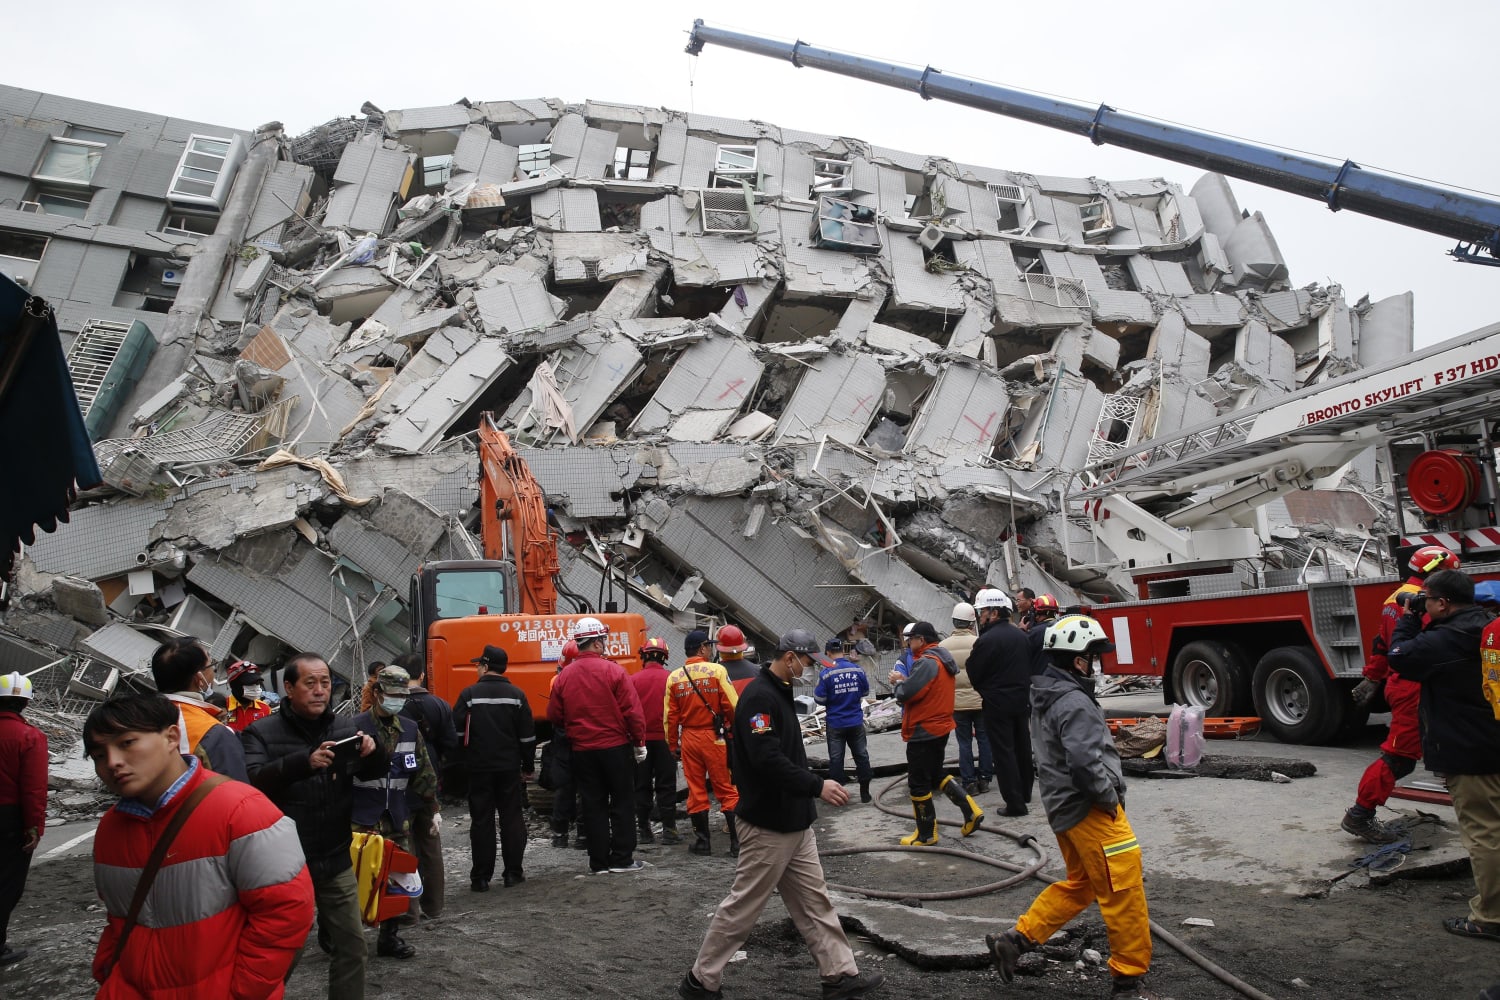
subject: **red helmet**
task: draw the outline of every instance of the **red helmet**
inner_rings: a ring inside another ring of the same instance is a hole
[[[1410,557],[1409,566],[1411,572],[1425,576],[1438,570],[1457,569],[1460,565],[1459,557],[1445,547],[1438,545],[1428,545],[1417,549]]]
[[[260,668],[255,663],[243,660],[236,660],[227,667],[227,680],[232,683],[238,680],[247,673],[259,673]]]
[[[642,659],[662,663],[666,663],[669,657],[669,647],[666,641],[659,637],[651,637],[641,646],[639,652]]]
[[[1036,614],[1056,614],[1060,609],[1060,605],[1055,596],[1048,594],[1041,594],[1034,599],[1033,604],[1033,612]]]
[[[560,666],[565,666],[575,660],[580,656],[580,650],[576,641],[569,639],[562,646],[560,657]]]
[[[719,628],[716,639],[716,643],[721,652],[742,653],[748,649],[743,631],[738,626],[727,624]]]

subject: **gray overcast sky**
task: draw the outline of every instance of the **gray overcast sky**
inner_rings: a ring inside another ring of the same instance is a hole
[[[1489,72],[1500,27],[1500,3],[1434,0],[1418,5],[1387,0],[1262,0],[1256,4],[1102,3],[1056,0],[1033,4],[761,2],[755,5],[654,0],[638,4],[592,0],[524,5],[450,0],[442,4],[263,0],[255,4],[74,1],[31,6],[8,48],[2,83],[244,129],[280,119],[291,134],[357,111],[366,99],[385,109],[545,96],[576,103],[590,98],[690,110],[854,137],[899,149],[1034,173],[1124,179],[1159,175],[1191,188],[1199,172],[1037,126],[714,46],[694,61],[682,51],[692,21],[915,64],[1125,110],[1474,189],[1495,190],[1491,165],[1500,160]],[[1350,302],[1415,291],[1418,346],[1433,343],[1497,320],[1500,269],[1456,263],[1445,255],[1452,241],[1232,180],[1241,208],[1263,211],[1287,259],[1294,285],[1336,282]]]

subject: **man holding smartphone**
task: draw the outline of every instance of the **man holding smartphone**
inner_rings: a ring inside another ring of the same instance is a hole
[[[318,654],[300,652],[283,668],[284,697],[272,714],[251,724],[242,735],[249,780],[295,823],[313,885],[317,913],[319,946],[330,953],[329,1000],[363,1000],[367,954],[350,852],[354,778],[379,779],[387,770],[388,754],[376,754],[377,741],[358,732],[352,718],[334,715],[331,707],[332,677],[328,663]]]

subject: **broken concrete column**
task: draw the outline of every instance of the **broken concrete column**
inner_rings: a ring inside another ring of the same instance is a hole
[[[74,577],[56,577],[52,583],[52,595],[54,603],[60,612],[84,623],[99,626],[108,625],[109,617],[101,587],[91,581]]]

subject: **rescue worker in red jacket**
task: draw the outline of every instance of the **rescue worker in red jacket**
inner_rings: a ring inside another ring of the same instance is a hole
[[[179,753],[178,707],[158,694],[115,697],[94,709],[84,724],[83,744],[102,782],[121,799],[100,821],[94,844],[95,880],[108,917],[92,966],[104,1000],[139,1000],[143,997],[230,997],[276,1000],[284,995],[284,981],[312,926],[313,890],[295,825],[258,790],[209,771],[196,757]],[[180,812],[192,805],[197,802],[174,837],[134,925],[126,932],[133,897],[157,843]]]
[[[681,844],[681,838],[676,827],[676,765],[666,741],[664,714],[665,695],[668,676],[666,665],[669,655],[669,645],[660,637],[651,637],[639,648],[643,668],[629,678],[643,708],[646,757],[636,765],[636,795],[637,837],[639,843],[655,843],[655,838],[649,819],[654,804],[663,827],[662,842],[667,845]]]
[[[18,672],[0,676],[0,967],[26,958],[27,950],[12,948],[7,942],[8,922],[23,892],[31,861],[45,828],[48,782],[48,746],[45,734],[21,717],[33,694],[32,681]]]
[[[1362,679],[1351,694],[1357,706],[1367,705],[1382,687],[1392,715],[1387,736],[1380,748],[1382,755],[1366,768],[1357,787],[1356,803],[1347,810],[1340,823],[1341,830],[1372,843],[1391,843],[1403,835],[1375,820],[1376,808],[1386,802],[1400,779],[1411,773],[1423,756],[1418,712],[1422,687],[1391,669],[1387,659],[1393,633],[1405,612],[1403,596],[1420,592],[1427,577],[1440,570],[1458,568],[1460,559],[1443,546],[1431,545],[1418,548],[1409,559],[1410,578],[1388,597],[1382,609],[1379,630],[1372,640]]]
[[[262,698],[263,688],[262,676],[258,665],[238,659],[228,667],[227,674],[231,692],[222,721],[235,732],[241,732],[253,722],[270,715],[272,706]]]
[[[667,681],[664,708],[667,744],[674,756],[680,756],[688,788],[687,812],[696,838],[689,848],[693,854],[708,855],[712,853],[708,817],[709,804],[708,781],[722,809],[730,837],[729,855],[738,856],[739,840],[734,811],[740,799],[728,768],[726,738],[732,727],[738,696],[724,668],[706,658],[714,648],[706,630],[690,631],[684,642],[687,658],[683,667],[671,673]]]
[[[950,652],[938,644],[940,638],[931,622],[918,621],[907,632],[907,645],[912,653],[909,677],[892,670],[887,680],[894,686],[896,699],[903,707],[902,736],[906,744],[909,792],[917,829],[899,841],[904,845],[931,846],[938,842],[936,811],[932,801],[933,790],[941,790],[963,813],[962,835],[967,837],[980,827],[984,813],[956,778],[943,772],[948,735],[954,730],[955,677],[959,668]]]
[[[760,666],[757,662],[747,659],[745,655],[749,648],[742,629],[732,624],[727,624],[719,629],[715,641],[718,651],[720,663],[724,668],[735,690],[737,696],[742,695],[749,683],[759,676]]]

